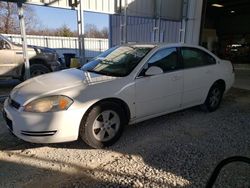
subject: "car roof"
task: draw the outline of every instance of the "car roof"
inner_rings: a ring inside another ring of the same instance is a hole
[[[158,48],[165,47],[187,47],[200,48],[204,49],[203,47],[196,45],[189,44],[183,43],[143,43],[131,42],[126,43],[128,44],[124,44],[125,46],[140,47],[153,47],[151,48],[158,47]]]
[[[213,56],[214,58],[218,58],[217,56],[205,48],[201,46],[197,45],[190,44],[184,43],[143,43],[133,42],[129,42],[126,44],[121,45],[124,46],[138,47],[147,48],[155,48],[160,49],[160,48],[177,47],[183,47],[196,48],[204,51]]]

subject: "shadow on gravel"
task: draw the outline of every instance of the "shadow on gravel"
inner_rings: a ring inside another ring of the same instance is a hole
[[[12,175],[18,172],[18,168],[23,170],[24,174],[19,174],[18,176],[14,176],[10,177],[9,174],[7,177],[8,172],[2,171],[0,173],[0,179],[8,179],[8,183],[7,185],[0,181],[0,187],[16,187],[18,184],[18,187],[45,187],[59,187],[62,181],[72,182],[70,184],[66,184],[62,187],[95,187],[94,185],[101,182],[101,180],[97,180],[90,176],[89,177],[89,173],[95,173],[89,169],[79,166],[74,166],[67,164],[70,168],[74,169],[75,173],[68,173],[60,172],[60,170],[52,170],[47,167],[42,167],[34,166],[27,164],[21,164],[16,161],[4,161],[0,160],[0,164],[1,168],[6,170],[12,171]],[[34,176],[30,177],[25,176],[25,172],[30,172],[36,174],[44,174],[42,180],[38,182],[39,177]],[[50,161],[45,161],[41,159],[37,159],[35,158],[29,157],[30,162],[52,162]],[[80,177],[86,181],[83,182],[78,182],[74,180],[76,176],[82,176]],[[66,165],[64,164],[58,164],[58,162],[54,161],[54,165]]]
[[[10,179],[4,182],[13,182],[7,185],[10,186],[15,186],[17,182],[23,182],[18,184],[19,187],[96,187],[99,185],[107,185],[107,182],[99,177],[101,177],[106,174],[120,178],[131,178],[142,179],[147,180],[153,183],[159,187],[169,187],[169,184],[163,183],[159,180],[152,179],[149,177],[144,177],[144,175],[134,177],[128,174],[120,172],[98,168],[89,168],[74,164],[75,163],[66,163],[62,161],[54,160],[49,160],[45,158],[38,157],[33,155],[29,156],[23,154],[11,152],[7,152],[10,158],[13,156],[22,159],[23,163],[22,164],[10,160],[8,161],[0,160],[0,165],[3,170],[0,173],[0,179]],[[13,174],[20,170],[21,168],[23,172],[27,172],[37,174],[46,174],[41,181],[37,181],[38,176],[29,177],[25,176],[25,173],[17,175],[19,177],[15,177],[5,176],[9,173],[7,171],[11,170]],[[117,183],[108,183],[109,187],[125,187],[124,185]],[[67,173],[63,172],[62,168],[67,168],[69,172]],[[0,187],[5,187],[6,185],[0,182]],[[42,163],[45,164],[41,167],[38,165]],[[50,167],[51,164],[54,168],[53,171]],[[94,178],[98,175],[99,178]]]
[[[84,141],[79,140],[72,142],[63,143],[53,144],[39,144],[31,143],[21,140],[12,134],[13,133],[8,132],[1,135],[0,136],[0,151],[14,151],[30,149],[34,148],[47,147],[57,148],[74,149],[91,149],[88,145],[83,142]]]

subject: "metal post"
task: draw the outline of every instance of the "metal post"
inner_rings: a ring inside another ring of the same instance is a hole
[[[124,43],[123,38],[123,17],[124,16],[120,15],[120,44],[123,44]]]
[[[80,26],[81,22],[80,16],[81,18],[81,16],[79,8],[77,8],[77,26],[78,40],[78,47],[79,57],[81,61],[82,53],[82,47],[80,35],[81,31],[81,24]]]
[[[180,41],[181,43],[185,43],[186,41],[186,29],[188,17],[187,18],[188,10],[188,4],[189,4],[188,0],[184,0],[183,3],[183,17],[181,25],[180,36]]]
[[[157,34],[159,36],[157,36],[159,44],[161,41],[161,36],[160,38],[161,34],[161,19],[159,16],[158,21],[158,27]]]
[[[182,43],[185,43],[186,33],[186,18],[182,19],[182,20],[180,32],[180,40],[178,40]]]
[[[124,17],[124,43],[127,43],[127,11],[128,5],[127,0],[125,0],[125,4]]]
[[[121,23],[120,28],[120,43],[122,44],[127,43],[127,11],[128,5],[127,0],[125,0],[124,10],[123,15],[121,12],[120,17],[120,25]],[[122,6],[122,0],[120,0],[120,6]]]
[[[78,31],[79,51],[80,63],[83,64],[85,63],[85,54],[84,37],[84,13],[82,5],[82,1],[84,0],[80,0],[78,5],[77,8],[77,17]]]
[[[157,25],[157,20],[155,19],[152,21],[154,22],[153,33],[153,42],[157,42],[157,35],[156,37],[158,28]]]
[[[99,40],[99,52],[101,53],[102,50],[101,45],[101,40]]]
[[[28,53],[27,42],[25,26],[24,16],[23,11],[23,7],[21,2],[18,2],[17,4],[18,8],[19,22],[20,27],[21,31],[22,43],[23,53],[23,57],[25,64],[25,79],[29,79],[30,77],[30,66]]]
[[[160,0],[159,4],[158,15],[159,13],[158,18],[158,28],[157,33],[158,31],[157,35],[158,41],[160,43],[161,42],[160,38],[161,32],[161,12],[162,0]]]
[[[123,22],[122,7],[122,0],[119,0],[120,12],[119,11],[120,15],[120,44],[123,44]]]

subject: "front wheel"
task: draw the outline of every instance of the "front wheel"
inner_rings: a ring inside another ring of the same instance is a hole
[[[30,70],[30,76],[31,78],[37,76],[51,72],[49,68],[45,65],[36,63],[32,64],[31,63]]]
[[[89,145],[94,148],[103,148],[109,146],[113,144],[118,140],[121,135],[123,128],[124,124],[126,121],[123,111],[120,105],[110,102],[103,102],[99,104],[94,106],[88,113],[85,118],[83,118],[80,128],[80,137]]]
[[[214,84],[210,89],[208,95],[204,104],[203,105],[203,106],[207,111],[212,112],[216,110],[217,110],[220,105],[223,95],[224,92],[223,87],[220,86],[220,84]]]

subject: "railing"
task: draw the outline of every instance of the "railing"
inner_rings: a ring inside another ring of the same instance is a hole
[[[28,45],[32,45],[46,47],[52,48],[56,50],[59,55],[59,56],[63,56],[63,53],[75,53],[77,57],[79,53],[78,48],[78,38],[76,37],[65,37],[49,36],[45,36],[27,35],[27,41]],[[108,49],[109,46],[108,39],[98,38],[85,38],[85,43],[84,41],[85,47],[85,55],[87,58],[91,58],[96,56],[100,53]],[[12,41],[17,43],[21,43],[22,39],[21,40],[21,35],[11,34],[1,34],[6,37]]]

